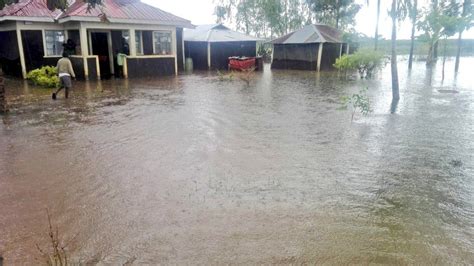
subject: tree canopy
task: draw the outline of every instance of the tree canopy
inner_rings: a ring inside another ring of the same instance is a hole
[[[355,24],[355,16],[359,11],[361,7],[360,5],[355,3],[355,0],[306,0],[307,3],[310,9],[313,13],[317,22],[326,24],[342,29],[347,29]]]
[[[221,23],[226,21],[231,23],[235,23],[238,30],[261,37],[272,37],[282,35],[299,28],[308,22],[307,15],[310,13],[304,0],[218,0],[214,12],[217,18],[217,22]]]

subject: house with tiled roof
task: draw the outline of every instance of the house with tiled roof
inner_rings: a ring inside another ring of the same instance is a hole
[[[143,3],[139,0],[104,0],[101,6],[90,7],[81,0],[73,1],[64,12],[57,10],[52,11],[47,8],[45,0],[20,0],[17,3],[5,6],[0,12],[0,63],[5,73],[25,77],[28,71],[46,65],[54,65],[64,51],[68,52],[77,75],[82,78],[91,79],[108,78],[114,76],[135,77],[169,75],[177,74],[184,66],[183,37],[183,28],[193,28],[191,22],[155,7]]]

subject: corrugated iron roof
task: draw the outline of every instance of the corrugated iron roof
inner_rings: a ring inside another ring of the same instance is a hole
[[[184,31],[184,41],[199,42],[225,42],[248,41],[260,41],[261,39],[254,37],[238,32],[232,30],[221,24],[214,24],[210,25],[204,25],[198,26],[194,29],[188,29]]]
[[[306,26],[301,29],[288,34],[272,41],[269,43],[276,44],[290,44],[325,43],[342,43],[344,42],[342,38],[343,32],[337,29],[327,25],[319,24],[312,24]]]
[[[51,11],[47,8],[45,0],[21,0],[17,3],[11,4],[4,7],[0,12],[0,17],[31,17],[44,18],[49,21],[54,22],[54,19],[62,12],[59,10]]]
[[[59,17],[60,21],[69,18],[78,18],[72,20],[80,20],[84,17],[102,19],[100,18],[105,18],[110,22],[121,22],[125,23],[130,22],[144,22],[156,24],[177,25],[185,27],[193,27],[190,21],[174,15],[157,8],[144,3],[138,0],[105,0],[103,6],[97,6],[88,10],[88,5],[82,1],[79,0],[74,3]]]
[[[64,13],[59,10],[51,11],[47,8],[46,0],[19,0],[19,2],[4,7],[0,12],[0,20],[4,20],[8,19],[15,20],[16,17],[29,18],[40,18],[45,21],[53,22],[59,18],[59,22],[67,20],[73,20],[80,21],[86,19],[95,19],[100,22],[104,18],[113,23],[140,23],[178,26],[194,28],[190,21],[179,17],[155,7],[143,3],[139,0],[104,0],[102,5],[88,10],[88,4],[81,0],[77,0],[71,4]]]

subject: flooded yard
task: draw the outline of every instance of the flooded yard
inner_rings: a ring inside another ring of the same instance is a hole
[[[7,265],[37,263],[40,256],[36,246],[49,248],[47,208],[67,248],[69,259],[75,263],[200,264],[320,263],[335,264],[362,263],[419,264],[474,264],[474,84],[470,67],[474,62],[474,57],[461,60],[461,71],[456,78],[452,74],[454,60],[447,60],[447,78],[441,83],[441,64],[431,73],[418,61],[411,74],[406,72],[406,61],[399,62],[401,98],[396,114],[390,114],[391,88],[389,66],[380,72],[374,80],[343,79],[331,72],[269,71],[257,73],[249,87],[239,80],[221,82],[213,72],[149,80],[114,80],[99,82],[75,82],[71,99],[51,101],[50,90],[37,89],[17,80],[7,80],[7,89],[11,113],[1,117],[0,135],[0,252]],[[357,91],[368,86],[374,110],[367,118],[358,114],[351,124],[351,112],[338,110],[340,97]]]

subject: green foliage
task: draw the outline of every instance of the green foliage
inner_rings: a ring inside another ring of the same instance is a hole
[[[266,49],[265,44],[260,44],[258,47],[257,51],[257,55],[262,57],[265,62],[267,62],[271,60],[272,49],[271,48],[267,48]]]
[[[250,34],[265,38],[279,36],[286,34],[303,26],[309,16],[310,17],[308,8],[304,0],[216,0],[216,6],[213,13],[217,16],[217,22],[220,23],[227,21],[230,23],[235,23],[237,30],[243,31]]]
[[[347,29],[354,25],[355,25],[355,17],[359,11],[361,7],[361,5],[355,3],[355,0],[341,0],[337,1],[331,0],[305,0],[313,13],[314,12],[317,21],[323,23],[342,29]]]
[[[423,17],[417,24],[417,29],[423,32],[419,39],[428,43],[429,43],[429,48],[427,61],[427,65],[432,65],[434,62],[434,46],[443,37],[446,39],[456,33],[468,28],[470,23],[472,23],[472,15],[468,16],[463,16],[462,7],[460,4],[455,1],[449,0],[442,0],[438,3],[433,3],[429,8],[425,8],[422,13]]]
[[[5,7],[7,5],[18,2],[14,0],[0,0],[0,9],[4,9],[2,8]]]
[[[44,67],[30,71],[27,75],[27,79],[33,82],[35,85],[47,88],[53,88],[58,87],[60,82],[57,74],[57,70],[55,67],[51,66],[44,66]]]
[[[383,66],[385,62],[383,54],[377,52],[371,51],[359,51],[354,54],[344,55],[336,60],[334,67],[346,73],[349,71],[353,71],[357,70],[359,73],[361,78],[372,78],[375,71],[379,69]]]
[[[232,81],[234,77],[233,71],[228,74],[226,74],[222,72],[219,70],[217,70],[218,80],[222,82],[225,81]]]
[[[363,115],[366,116],[373,111],[371,108],[371,104],[370,99],[367,94],[368,88],[363,88],[357,93],[353,94],[350,96],[345,96],[341,97],[341,110],[347,110],[349,106],[353,109],[352,110],[351,122],[353,121],[355,113],[358,111]]]

